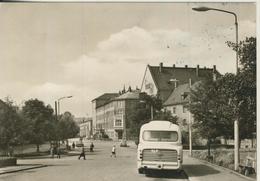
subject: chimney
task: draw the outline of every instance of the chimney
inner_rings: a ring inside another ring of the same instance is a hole
[[[216,71],[216,65],[213,65],[213,81],[216,81],[217,77],[215,76],[217,76]]]
[[[196,70],[196,76],[199,77],[199,65],[197,65]]]
[[[130,87],[129,85],[128,92],[132,92],[132,90],[131,85]]]
[[[162,73],[163,62],[162,64],[162,61],[159,65],[159,72]]]
[[[213,65],[213,73],[217,72],[216,71],[216,65]]]
[[[185,68],[188,68],[188,65],[185,65]]]

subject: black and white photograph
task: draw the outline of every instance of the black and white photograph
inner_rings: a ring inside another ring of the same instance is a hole
[[[0,1],[0,181],[167,181],[257,181],[257,90],[257,37],[259,29],[259,1],[168,1],[163,2],[157,1],[54,1]]]

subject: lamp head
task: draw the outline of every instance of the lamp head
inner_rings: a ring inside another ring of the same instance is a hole
[[[72,98],[74,96],[67,96],[67,98]]]
[[[192,8],[192,10],[197,11],[206,11],[211,10],[211,8],[205,7],[199,7],[195,8]]]

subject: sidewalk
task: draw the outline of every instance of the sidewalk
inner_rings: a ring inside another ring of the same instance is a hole
[[[47,165],[37,164],[19,164],[15,166],[9,166],[0,168],[0,175],[8,173],[11,173],[21,171],[33,169],[44,167]]]
[[[187,152],[185,153],[184,151],[184,161],[183,168],[186,173],[188,176],[190,181],[248,181],[257,180],[255,179],[249,178],[242,175],[237,174],[230,170],[223,168],[222,167],[213,165],[188,156]]]

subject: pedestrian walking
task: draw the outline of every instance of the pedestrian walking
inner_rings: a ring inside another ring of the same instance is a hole
[[[90,152],[93,152],[94,145],[93,142],[91,142],[90,147]]]
[[[60,158],[61,156],[60,155],[60,146],[58,146],[57,149],[57,158],[61,159]]]
[[[54,149],[53,145],[51,145],[50,152],[51,158],[54,158]]]
[[[81,157],[85,158],[83,159],[86,160],[85,155],[85,151],[84,146],[83,146],[80,154],[78,158],[80,160]]]
[[[72,146],[72,148],[75,149],[75,143],[73,141]]]
[[[112,148],[111,156],[112,158],[112,156],[116,158],[116,148],[114,144]]]
[[[9,149],[8,155],[9,157],[13,157],[13,153],[14,151],[13,146],[10,146]]]

